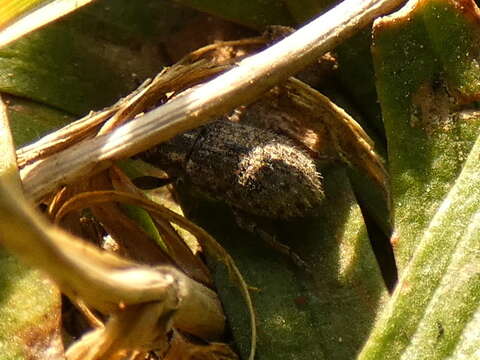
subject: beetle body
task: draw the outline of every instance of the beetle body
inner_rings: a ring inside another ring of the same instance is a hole
[[[288,219],[306,216],[321,204],[324,194],[322,188],[321,177],[317,171],[314,160],[288,138],[266,130],[227,121],[216,121],[178,136],[142,154],[141,158],[167,171],[170,175],[189,182],[194,188],[211,198],[224,201],[232,207],[251,214],[276,219]]]

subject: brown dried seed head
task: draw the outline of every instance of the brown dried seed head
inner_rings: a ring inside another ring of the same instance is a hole
[[[143,159],[157,165],[189,182],[196,188],[210,197],[224,201],[233,207],[255,215],[278,219],[285,219],[306,216],[315,208],[319,206],[324,197],[320,176],[316,170],[314,161],[287,138],[269,131],[226,121],[217,121],[199,129],[180,135],[168,142],[160,145],[142,155]]]

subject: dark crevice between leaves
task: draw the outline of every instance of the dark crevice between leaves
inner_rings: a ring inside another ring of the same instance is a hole
[[[362,201],[358,200],[367,229],[371,246],[374,253],[386,286],[389,292],[392,293],[398,281],[398,273],[393,250],[390,239],[371,216],[365,207]]]

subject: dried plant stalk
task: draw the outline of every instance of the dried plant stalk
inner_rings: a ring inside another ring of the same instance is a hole
[[[94,204],[115,201],[137,206],[142,207],[147,210],[153,215],[174,223],[182,227],[194,235],[201,244],[203,249],[220,262],[226,264],[232,276],[232,280],[237,282],[246,302],[250,315],[252,338],[249,360],[254,358],[256,346],[256,319],[251,298],[248,289],[248,287],[230,255],[204,230],[184,217],[164,207],[149,200],[131,194],[114,191],[98,191],[79,194],[66,202],[58,212],[56,221],[58,221],[70,211],[77,210],[83,207],[85,203]],[[188,311],[177,315],[177,322],[179,321],[178,316],[188,315]],[[185,318],[183,323],[188,323],[188,318]],[[197,308],[195,306],[190,309],[193,311]]]
[[[62,184],[69,183],[81,177],[106,168],[114,160],[130,156],[147,149],[178,134],[199,126],[209,121],[215,116],[221,115],[240,105],[249,103],[271,87],[283,81],[309,64],[376,17],[390,11],[404,1],[398,0],[372,0],[366,1],[346,0],[315,20],[269,48],[240,62],[236,67],[207,83],[186,91],[170,102],[116,129],[110,133],[92,139],[54,155],[43,161],[23,169],[21,174],[27,196],[36,202]]]
[[[180,305],[177,314],[179,321],[176,325],[180,328],[186,328],[190,332],[202,337],[213,338],[220,336],[224,328],[224,318],[219,301],[215,293],[172,267],[162,266],[156,268],[138,265],[104,252],[89,244],[49,224],[45,220],[41,219],[18,193],[0,179],[0,232],[3,246],[32,265],[47,272],[65,293],[74,298],[80,297],[88,304],[105,313],[116,313],[119,309],[119,305],[125,306],[154,301],[161,301],[173,296],[179,299]]]

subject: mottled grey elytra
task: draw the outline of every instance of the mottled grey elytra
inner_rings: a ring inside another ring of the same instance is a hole
[[[276,219],[287,219],[307,216],[320,205],[324,197],[321,177],[316,168],[314,160],[288,138],[264,129],[223,120],[214,122],[177,136],[141,154],[140,158],[165,170],[170,176],[177,177],[189,182],[192,186],[209,197],[224,201],[232,207],[251,214]]]

